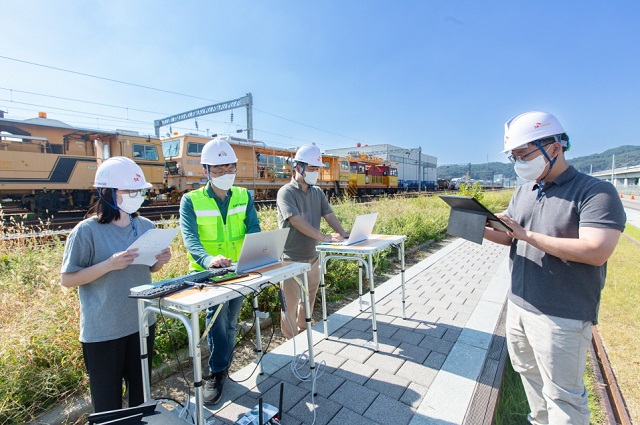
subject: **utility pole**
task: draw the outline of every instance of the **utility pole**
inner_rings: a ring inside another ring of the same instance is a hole
[[[615,154],[613,154],[612,157],[612,165],[611,178],[611,182],[614,186],[615,188],[615,179],[614,181],[615,175],[615,171],[614,173],[615,167]]]
[[[419,175],[418,184],[418,192],[421,192],[421,184],[423,176],[423,171],[421,163],[421,148],[419,145],[418,150],[418,171]]]

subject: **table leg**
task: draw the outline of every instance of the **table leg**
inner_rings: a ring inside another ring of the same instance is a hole
[[[402,307],[403,319],[407,320],[406,312],[405,289],[405,246],[404,239],[401,243],[399,250],[400,250],[401,262],[401,278],[402,298]]]
[[[137,300],[139,325],[140,354],[142,369],[143,391],[144,401],[147,402],[151,400],[150,387],[150,379],[148,366],[147,339],[149,335],[148,328],[148,322],[147,317],[144,313],[145,306],[145,302],[142,298]]]
[[[304,291],[301,287],[301,296],[304,302],[306,327],[307,325],[306,331],[308,343],[309,361],[311,371],[312,375],[314,373],[315,365],[313,350],[313,342],[311,324],[311,314],[310,301],[307,295],[308,291],[308,277],[305,271],[303,278]]]
[[[198,343],[191,343],[190,345],[194,374],[194,390],[196,403],[195,412],[196,425],[204,425],[204,414],[203,410],[204,400],[202,375],[201,358],[201,351]],[[198,313],[191,313],[190,322],[192,335],[196,338],[200,334],[199,315]]]
[[[261,336],[260,321],[258,313],[259,313],[258,304],[258,300],[257,295],[253,295],[253,310],[255,323],[256,335],[256,344],[258,356],[259,370],[259,374],[263,376],[264,372],[262,361],[263,354],[262,347]]]
[[[325,277],[326,270],[325,257],[324,252],[320,252],[320,285],[322,304],[323,322],[325,339],[328,339],[328,324],[326,302]]]
[[[360,312],[363,312],[363,307],[362,309],[363,303],[363,298],[362,300],[363,294],[363,265],[359,261],[358,266],[358,272],[359,292],[359,306]]]
[[[375,290],[374,279],[373,258],[373,254],[368,254],[368,272],[370,289],[371,305],[372,322],[373,336],[373,348],[376,353],[379,349],[378,343],[377,332],[377,325],[375,303]]]

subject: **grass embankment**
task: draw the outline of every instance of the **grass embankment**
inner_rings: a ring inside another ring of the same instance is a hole
[[[598,330],[603,341],[633,422],[637,423],[640,419],[640,353],[637,349],[637,338],[640,328],[640,276],[638,269],[640,254],[640,247],[622,235],[613,254],[608,262],[606,283],[602,295],[602,300],[599,312]],[[529,410],[520,377],[507,365],[495,421],[495,425],[527,424],[524,419]],[[589,406],[592,412],[591,424],[603,425],[607,423],[596,392],[595,381],[590,362],[584,377],[589,394]],[[627,223],[625,233],[640,243],[640,229]]]
[[[53,404],[75,393],[87,391],[88,387],[78,336],[79,322],[79,308],[77,290],[64,288],[60,285],[59,272],[65,243],[54,238],[47,246],[40,245],[36,239],[0,240],[0,354],[0,423],[24,423]],[[449,212],[448,206],[436,197],[423,197],[414,199],[383,199],[371,204],[358,204],[351,201],[344,201],[333,208],[346,229],[351,227],[356,215],[377,210],[380,214],[374,232],[384,234],[404,234],[408,236],[406,248],[412,247],[430,240],[439,240],[444,236]],[[329,265],[327,280],[329,297],[336,300],[357,288],[356,265],[351,262],[334,262]],[[162,330],[157,334],[155,364],[165,361],[177,345],[186,346],[187,336],[181,324],[167,320],[171,332],[166,332],[162,323]],[[188,262],[181,238],[176,238],[172,245],[173,259],[159,272],[152,277],[157,281],[187,274]],[[495,211],[505,209],[510,193],[486,193],[483,202]],[[270,230],[278,228],[275,209],[259,211],[262,230]],[[0,209],[0,234],[22,234],[19,224],[4,226]],[[377,272],[383,272],[389,260],[381,255],[376,258]],[[269,305],[263,306],[271,311],[278,307],[274,297],[261,297]],[[330,232],[323,220],[323,232]],[[251,312],[247,307],[242,313],[246,316]],[[171,343],[167,334],[172,334]]]
[[[602,302],[600,310],[598,329],[604,344],[633,423],[640,423],[640,355],[638,339],[640,332],[640,246],[622,236],[613,255],[609,260],[606,285],[603,291]],[[628,224],[624,232],[640,244],[640,229]]]

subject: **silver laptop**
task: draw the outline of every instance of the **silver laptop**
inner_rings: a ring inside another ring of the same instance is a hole
[[[289,228],[246,234],[242,248],[236,266],[236,274],[245,273],[254,269],[272,265],[280,262],[289,230]]]
[[[368,239],[371,235],[379,213],[374,213],[356,216],[349,238],[347,240],[340,242],[323,242],[322,245],[340,245],[349,246]]]

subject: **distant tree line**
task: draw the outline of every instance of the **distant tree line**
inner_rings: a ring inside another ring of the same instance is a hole
[[[585,173],[602,171],[611,169],[613,156],[615,153],[615,167],[633,166],[640,165],[640,146],[626,145],[607,150],[601,153],[568,159],[568,162],[580,171]],[[461,177],[466,177],[468,173],[470,178],[476,180],[491,180],[497,175],[502,174],[503,178],[509,179],[516,178],[512,163],[492,162],[487,163],[473,164],[458,164],[442,165],[437,167],[437,174],[439,179],[449,179]]]

